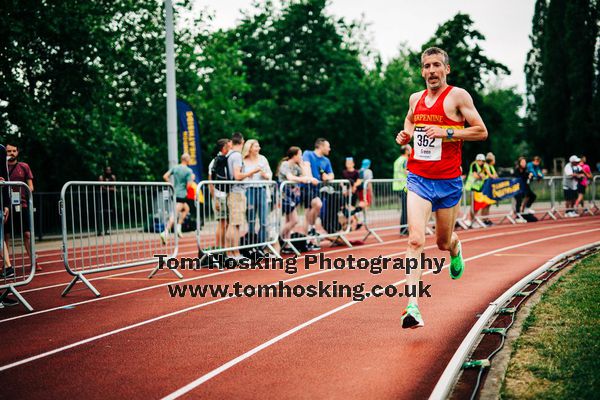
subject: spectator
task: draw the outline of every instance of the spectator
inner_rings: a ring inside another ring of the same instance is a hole
[[[573,207],[578,196],[577,190],[578,188],[578,184],[585,176],[582,169],[579,165],[581,159],[575,155],[572,155],[569,159],[569,163],[566,164],[563,171],[563,187],[566,209],[566,217],[578,217],[579,215]]]
[[[3,245],[3,251],[2,255],[3,261],[3,269],[0,275],[0,279],[8,279],[14,277],[15,271],[10,258],[10,254],[8,250],[7,244],[4,240]],[[0,194],[2,209],[2,222],[5,224],[9,216],[10,197],[8,191],[8,187],[0,187]],[[18,302],[7,297],[0,304],[0,309],[5,305],[11,306],[19,304]],[[1,169],[0,181],[4,181],[8,180],[8,171],[5,167]]]
[[[228,255],[237,261],[239,261],[243,258],[238,249],[241,237],[240,228],[246,221],[246,193],[245,185],[241,183],[236,183],[232,185],[227,197],[228,223],[226,234],[227,247],[233,249],[228,251]],[[244,172],[242,171],[243,165],[243,158],[241,153],[245,141],[241,133],[236,132],[232,136],[232,148],[227,158],[228,170],[230,180],[237,181],[241,181],[262,171],[259,166]]]
[[[285,157],[281,161],[277,172],[279,182],[288,181],[314,185],[318,185],[318,180],[309,175],[302,159],[302,152],[299,147],[293,146],[288,149]],[[297,206],[301,200],[301,195],[300,186],[291,184],[293,185],[286,185],[283,190],[282,203],[282,211],[285,216],[285,222],[281,230],[280,237],[283,239],[288,239],[293,229],[298,223]],[[281,251],[286,253],[286,248]]]
[[[537,196],[531,188],[531,181],[535,180],[540,181],[544,178],[543,172],[540,166],[541,160],[540,156],[534,156],[532,160],[527,165],[527,170],[531,175],[530,181],[527,187],[527,200],[524,211],[522,212],[532,214],[536,211],[531,207],[536,200]]]
[[[31,236],[30,219],[28,203],[29,200],[26,192],[17,187],[12,188],[13,193],[20,193],[20,205],[12,205],[5,223],[5,240],[7,244],[10,240],[10,236],[13,231],[19,236],[22,232],[25,248],[31,260]],[[8,171],[9,181],[26,183],[32,194],[34,189],[32,172],[28,164],[18,160],[19,150],[17,146],[13,144],[6,145]],[[41,271],[42,269],[36,261],[36,271]]]
[[[400,233],[402,235],[408,235],[407,218],[407,199],[406,182],[408,174],[407,165],[408,159],[413,148],[408,144],[401,147],[401,154],[394,162],[394,172],[393,178],[398,181],[393,181],[393,191],[399,192],[401,207],[401,217],[400,222],[401,226]]]
[[[111,200],[113,199],[116,192],[116,186],[112,185],[102,185],[100,188],[100,197],[96,206],[98,212],[97,231],[97,235],[108,234],[110,233],[110,228],[113,222],[115,213],[114,204],[111,204]],[[103,173],[98,178],[99,181],[104,182],[116,182],[116,176],[113,174],[110,166],[106,166]]]
[[[532,160],[528,163],[527,164],[527,170],[532,174],[532,178],[538,180],[539,180],[543,179],[544,175],[540,166],[541,160],[542,159],[538,156],[534,156]]]
[[[327,157],[331,152],[330,144],[325,138],[318,138],[315,142],[314,151],[305,151],[303,155],[303,160],[307,163],[313,178],[320,182],[334,180],[334,175],[330,161]],[[307,234],[313,236],[317,234],[315,227],[316,220],[320,213],[323,204],[319,196],[319,189],[314,185],[308,185],[303,187],[303,204],[306,209],[305,216],[306,220]],[[309,250],[316,250],[320,249],[317,245],[309,244]]]
[[[366,210],[372,203],[372,183],[367,184],[367,180],[373,179],[373,173],[370,168],[371,162],[369,159],[363,159],[361,164],[361,168],[359,171],[359,176],[361,180],[361,184],[357,190],[357,194],[359,201],[359,206]]]
[[[264,243],[267,238],[267,219],[268,215],[267,192],[267,186],[258,184],[250,184],[246,186],[247,208],[248,228],[251,239],[256,233],[256,226],[257,212],[259,222],[258,243]],[[242,172],[245,173],[252,171],[258,168],[258,172],[246,178],[245,180],[256,181],[267,181],[271,180],[273,175],[268,161],[264,156],[260,154],[260,145],[258,141],[254,139],[250,139],[244,144],[242,152],[243,160]]]
[[[225,247],[225,235],[227,228],[227,207],[226,202],[227,194],[224,190],[219,190],[214,184],[210,184],[209,189],[212,200],[211,203],[217,225],[216,230],[216,245],[219,249]],[[221,157],[225,158],[224,163],[227,163],[227,156],[231,149],[232,143],[230,139],[226,138],[222,138],[217,141],[216,149],[217,155],[210,163],[208,167],[210,179],[213,181],[218,180],[215,169],[215,165],[217,157]],[[229,179],[226,176],[225,179]]]
[[[580,166],[583,174],[583,178],[578,182],[578,186],[577,190],[578,192],[578,196],[574,206],[576,210],[580,204],[585,212],[584,204],[584,200],[586,189],[589,184],[589,179],[592,179],[592,175],[590,166],[585,162],[587,161],[586,156],[581,156]]]
[[[354,206],[356,205],[357,197],[356,193],[358,188],[362,182],[359,175],[359,171],[355,170],[355,165],[353,157],[346,157],[345,162],[345,168],[342,174],[343,178],[349,180],[351,187],[351,205]]]
[[[499,178],[495,168],[495,155],[491,152],[486,153],[486,160],[483,166],[485,173],[485,178]],[[488,225],[493,225],[492,221],[487,218],[489,216],[491,204],[489,204],[482,209],[481,213],[484,218],[482,221]]]
[[[530,187],[530,183],[533,178],[533,173],[528,170],[527,165],[526,157],[519,157],[515,167],[515,177],[519,178],[521,179],[522,189],[521,193],[515,197],[516,202],[515,209],[516,213],[521,214],[532,214],[535,212],[529,207],[535,200],[537,196],[532,191]]]
[[[194,174],[188,165],[192,157],[187,153],[183,153],[181,156],[181,163],[167,171],[163,176],[164,182],[169,182],[172,176],[176,200],[176,207],[175,212],[178,216],[177,235],[182,238],[182,225],[190,210],[190,209],[187,199],[187,187],[188,183],[194,180]],[[174,216],[171,215],[164,231],[160,233],[160,237],[163,244],[166,244],[167,237],[174,224]]]
[[[481,153],[477,155],[475,160],[470,164],[468,176],[465,185],[465,190],[475,192],[481,192],[486,175],[483,166],[485,162],[485,156]],[[472,201],[469,219],[465,219],[465,224],[470,227],[472,223],[476,216],[473,206],[473,201]]]

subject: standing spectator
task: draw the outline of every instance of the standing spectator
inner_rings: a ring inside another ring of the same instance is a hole
[[[358,189],[357,193],[359,201],[359,206],[366,210],[372,203],[372,184],[367,184],[367,180],[373,179],[373,173],[370,168],[371,162],[369,159],[363,159],[361,164],[361,168],[359,171],[359,176],[361,180],[361,184]]]
[[[175,213],[179,216],[176,234],[180,237],[182,237],[182,226],[183,222],[190,211],[190,208],[187,199],[187,187],[188,183],[194,180],[194,175],[192,170],[188,167],[191,157],[188,153],[181,154],[181,163],[167,171],[163,176],[164,182],[169,182],[172,175],[176,200],[176,208]],[[160,233],[160,237],[163,244],[166,244],[166,239],[174,223],[174,216],[171,215],[164,231]]]
[[[515,177],[519,178],[521,179],[522,189],[521,193],[515,197],[516,203],[515,208],[516,214],[531,214],[534,212],[528,207],[536,200],[536,195],[531,191],[530,184],[531,180],[533,177],[533,173],[528,170],[527,165],[526,157],[519,157],[515,166]]]
[[[313,177],[320,182],[334,180],[334,175],[330,161],[328,157],[331,150],[330,144],[325,138],[318,138],[315,142],[314,151],[305,151],[303,155],[303,160],[307,163]],[[304,187],[303,198],[304,207],[308,210],[305,213],[307,229],[307,234],[314,236],[317,234],[316,230],[314,226],[322,208],[323,204],[319,196],[318,188],[314,185],[308,185]],[[321,249],[316,245],[309,244],[309,250],[316,250]]]
[[[350,187],[348,190],[344,187],[344,196],[350,196],[350,208],[344,207],[343,213],[346,219],[345,223],[350,223],[352,230],[360,229],[362,227],[362,223],[360,223],[356,214],[362,212],[362,207],[357,205],[358,198],[357,193],[362,183],[362,179],[360,179],[360,173],[355,168],[353,157],[346,157],[345,164],[345,168],[342,174],[344,179],[347,179],[350,183]],[[346,204],[345,200],[343,204]]]
[[[304,167],[304,163],[302,159],[302,152],[299,147],[293,146],[288,149],[285,157],[281,161],[277,172],[279,182],[288,181],[314,185],[318,185],[318,181],[313,177],[308,175],[308,171]],[[280,237],[283,239],[288,239],[293,229],[298,224],[297,206],[301,200],[301,193],[299,185],[286,185],[282,197],[282,210],[285,216],[285,222],[281,230]],[[284,254],[286,249],[283,249]]]
[[[96,207],[98,211],[97,231],[97,235],[109,234],[109,227],[112,226],[113,215],[115,214],[114,204],[110,204],[116,192],[116,186],[112,185],[102,185],[100,188],[100,197]],[[99,176],[98,180],[102,182],[116,182],[116,176],[113,174],[110,166],[106,166],[103,173]]]
[[[267,238],[267,219],[268,215],[267,192],[267,186],[258,184],[251,184],[246,185],[247,211],[249,238],[253,238],[256,233],[256,226],[257,212],[259,222],[258,243],[264,243]],[[242,172],[245,173],[259,168],[258,172],[246,178],[245,180],[256,181],[267,181],[271,180],[273,175],[267,159],[259,153],[261,148],[258,141],[254,139],[250,139],[244,144],[242,152],[243,160]]]
[[[8,279],[14,277],[15,271],[10,258],[10,254],[8,250],[7,244],[4,240],[2,244],[3,248],[2,259],[3,257],[3,269],[0,275],[0,279]],[[8,191],[8,187],[3,187],[0,189],[0,193],[2,208],[2,224],[6,223],[9,215],[10,197]],[[11,306],[19,304],[18,302],[7,297],[0,304],[0,309],[5,305]],[[8,173],[5,169],[0,177],[0,181],[5,181],[9,179]]]
[[[227,253],[235,260],[239,261],[243,258],[240,253],[238,248],[240,243],[241,233],[241,227],[246,221],[246,189],[244,184],[240,183],[236,183],[232,185],[227,197],[227,206],[229,219],[226,234],[226,242],[228,248],[234,248]],[[229,179],[235,181],[241,181],[260,172],[261,168],[258,166],[245,172],[242,171],[243,165],[243,157],[241,153],[245,141],[241,133],[237,132],[232,135],[232,148],[227,158]]]
[[[482,191],[483,183],[486,177],[485,172],[483,166],[485,162],[485,156],[481,153],[477,155],[475,160],[470,164],[468,176],[464,187],[466,191],[478,192]],[[472,221],[475,219],[476,213],[474,209],[473,201],[472,201],[470,213],[469,218],[464,221],[466,225],[470,227],[472,225]],[[472,196],[471,200],[474,200]]]
[[[209,184],[209,191],[212,199],[211,203],[217,225],[216,230],[216,244],[217,248],[225,247],[225,235],[227,228],[227,207],[226,202],[227,194],[224,190],[220,190],[213,184]],[[231,151],[232,143],[230,139],[226,138],[222,138],[217,141],[216,149],[217,155],[210,163],[208,167],[209,175],[211,181],[218,180],[215,164],[217,163],[217,158],[222,158],[225,166],[227,163],[227,154]],[[226,181],[229,178],[225,176],[223,177]]]
[[[495,169],[495,155],[491,152],[486,153],[486,161],[483,166],[485,173],[486,178],[498,178],[498,175]],[[489,225],[493,225],[492,221],[487,218],[489,216],[491,204],[489,204],[484,208],[482,210],[482,217],[484,217],[483,222]]]
[[[354,206],[356,205],[357,197],[356,193],[358,188],[362,182],[360,178],[359,171],[355,170],[355,165],[353,157],[346,157],[345,162],[345,168],[342,174],[343,178],[349,180],[351,187],[351,205]]]
[[[18,187],[13,187],[13,193],[20,193],[20,205],[12,205],[5,223],[5,240],[7,244],[10,240],[10,236],[13,231],[18,235],[23,234],[24,243],[27,254],[31,257],[31,238],[30,219],[27,194]],[[13,144],[6,144],[9,181],[26,183],[32,194],[34,190],[32,171],[27,163],[18,160],[19,152],[18,147]],[[36,271],[41,271],[42,269],[36,261]]]
[[[393,181],[393,192],[399,192],[401,207],[401,216],[400,223],[401,227],[400,232],[401,235],[408,235],[407,220],[407,197],[406,182],[408,174],[407,165],[408,159],[413,148],[408,144],[401,147],[401,155],[395,160],[393,170],[393,178],[400,181]]]
[[[583,178],[578,182],[578,187],[577,189],[578,193],[578,197],[575,203],[575,210],[581,205],[585,212],[584,204],[584,200],[586,189],[589,184],[589,179],[592,179],[592,175],[590,166],[585,162],[587,161],[586,156],[581,156],[580,166],[583,174]]]
[[[534,180],[541,181],[544,177],[540,164],[541,164],[541,158],[538,156],[534,156],[532,160],[527,165],[527,170],[531,175],[530,181]],[[528,186],[528,200],[524,210],[525,213],[529,213],[531,214],[535,213],[535,210],[531,208],[537,197],[531,188],[530,183]]]
[[[566,217],[578,217],[579,215],[573,207],[578,196],[577,190],[578,188],[578,184],[585,176],[582,169],[579,165],[581,159],[575,155],[572,155],[569,159],[569,163],[566,164],[563,171],[563,187],[566,209]]]

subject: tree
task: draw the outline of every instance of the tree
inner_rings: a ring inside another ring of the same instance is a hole
[[[595,127],[598,102],[595,98],[598,85],[594,85],[594,70],[599,63],[598,46],[599,2],[595,0],[549,0],[551,1],[537,1],[532,34],[532,47],[526,68],[528,87],[528,141],[548,160],[555,157],[566,157],[570,154],[579,154],[587,148],[597,148],[600,144],[600,133]]]
[[[323,0],[309,0],[301,2],[282,2],[280,10],[270,2],[256,5],[252,12],[247,13],[239,25],[226,33],[230,46],[238,46],[249,90],[241,96],[250,113],[245,131],[260,140],[263,151],[271,160],[280,159],[289,145],[298,145],[305,149],[312,149],[314,140],[319,137],[329,138],[333,148],[331,156],[333,164],[341,168],[345,156],[353,154],[356,158],[379,153],[390,145],[390,139],[380,136],[384,123],[379,110],[379,100],[372,88],[373,82],[360,61],[360,48],[350,39],[356,34],[357,24],[347,23],[342,19],[336,20],[326,13],[327,2]],[[373,138],[368,149],[364,143],[366,137]]]
[[[527,55],[527,60],[525,66],[527,101],[527,122],[528,126],[533,126],[537,120],[537,114],[536,99],[543,89],[542,70],[542,59],[544,26],[546,21],[546,17],[548,4],[548,0],[537,0],[535,4],[534,14],[532,20],[532,31],[529,36],[532,46]],[[533,140],[537,136],[533,134],[528,137]],[[535,133],[530,128],[529,133]]]

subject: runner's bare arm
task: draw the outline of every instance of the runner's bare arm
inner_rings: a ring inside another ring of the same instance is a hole
[[[467,141],[482,141],[487,139],[488,133],[484,123],[481,117],[475,107],[472,98],[468,92],[464,89],[456,88],[456,105],[458,113],[463,116],[465,120],[470,126],[467,128],[454,130],[453,138],[460,139]],[[447,131],[437,126],[427,126],[426,131],[426,135],[431,138],[443,138],[447,136]]]
[[[401,145],[405,145],[411,140],[414,130],[413,108],[421,93],[417,92],[412,94],[409,99],[409,107],[404,123],[404,129],[396,135],[396,142]]]

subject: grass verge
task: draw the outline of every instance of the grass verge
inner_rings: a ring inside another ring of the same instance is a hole
[[[501,393],[502,399],[597,399],[600,391],[600,254],[595,254],[581,261],[547,290],[524,323],[522,334],[515,343]]]

